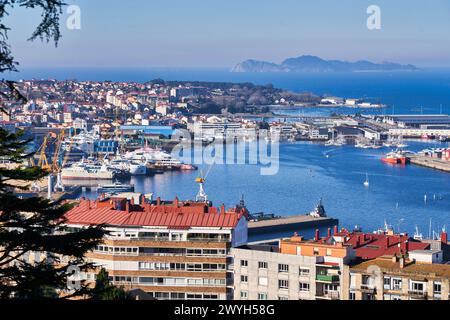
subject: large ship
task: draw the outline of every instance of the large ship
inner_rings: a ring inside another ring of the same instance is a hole
[[[108,167],[104,164],[101,164],[86,162],[83,160],[76,163],[71,166],[62,169],[61,174],[62,179],[73,180],[110,180],[115,179],[118,172]]]

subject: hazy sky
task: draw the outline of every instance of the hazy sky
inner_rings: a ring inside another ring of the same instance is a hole
[[[22,9],[13,9],[5,22],[13,29],[10,33],[10,42],[17,59],[23,67],[42,67],[53,66],[76,67],[231,67],[236,63],[249,58],[280,62],[285,58],[305,54],[317,55],[327,59],[344,59],[349,60],[366,59],[379,62],[386,60],[423,66],[450,66],[450,0],[339,0],[179,0],[66,0],[67,3],[79,5],[81,9],[81,30],[67,30],[66,25],[67,14],[63,15],[61,23],[63,38],[58,47],[38,41],[31,43],[26,40],[38,23],[39,13],[28,13]],[[381,7],[382,30],[369,31],[366,25],[367,15],[366,10],[371,3]]]

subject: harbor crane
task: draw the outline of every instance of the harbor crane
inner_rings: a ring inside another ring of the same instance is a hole
[[[200,176],[195,179],[197,180],[195,180],[199,185],[199,190],[196,196],[196,202],[205,202],[205,204],[208,200],[208,197],[204,189],[204,185],[209,174],[211,170],[215,163],[215,158],[213,161],[208,168],[208,169],[205,175],[204,175],[202,170],[200,170]]]

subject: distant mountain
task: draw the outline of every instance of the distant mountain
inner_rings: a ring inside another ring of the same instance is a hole
[[[389,62],[375,63],[363,60],[354,62],[350,62],[337,60],[325,60],[316,56],[306,55],[305,55],[294,58],[289,58],[285,60],[279,65],[274,63],[255,60],[247,60],[238,64],[232,68],[231,72],[351,72],[374,71],[412,71],[419,69],[415,66],[410,64],[405,65]]]

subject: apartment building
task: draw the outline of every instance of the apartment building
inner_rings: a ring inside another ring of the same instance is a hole
[[[431,264],[441,271],[450,269],[450,265],[442,265],[446,258],[442,250],[432,249],[429,242],[423,242],[412,239],[406,234],[395,234],[389,229],[375,233],[351,232],[345,229],[338,230],[335,226],[333,233],[329,228],[326,237],[321,237],[317,229],[313,240],[307,240],[297,235],[290,238],[282,239],[275,243],[242,246],[231,250],[234,262],[234,296],[235,300],[258,299],[284,299],[295,300],[300,299],[311,300],[316,299],[329,300],[354,299],[361,300],[374,298],[374,291],[357,290],[358,286],[366,289],[374,283],[364,274],[357,275],[358,266],[366,262],[375,261],[381,257],[388,256],[400,257],[408,255],[410,260],[420,265]],[[445,248],[447,235],[443,232],[441,241],[443,245],[434,247]],[[443,279],[438,281],[445,288],[447,281]]]
[[[262,244],[260,245],[248,245],[237,248],[232,248],[231,253],[234,263],[233,267],[234,271],[234,300],[315,300],[315,271],[316,257],[311,257],[283,254],[279,252],[279,244]]]
[[[245,246],[231,249],[234,262],[234,298],[238,300],[250,299],[311,300],[319,299],[328,300],[336,300],[341,298],[343,281],[341,276],[344,269],[344,265],[354,259],[355,253],[350,245],[332,240],[330,228],[327,237],[321,239],[318,230],[313,240],[305,240],[302,236],[295,235],[290,238],[280,240],[278,245]],[[335,233],[339,232],[335,227]]]
[[[232,298],[232,274],[227,270],[230,263],[230,248],[247,243],[247,210],[241,206],[226,210],[224,204],[219,208],[213,206],[209,203],[202,203],[189,201],[183,202],[176,199],[170,202],[163,202],[159,198],[155,201],[147,201],[143,195],[138,204],[124,198],[105,198],[94,201],[84,200],[66,214],[67,220],[65,224],[67,228],[80,228],[102,224],[110,233],[105,238],[103,244],[96,247],[94,251],[87,254],[86,258],[100,268],[103,267],[108,271],[112,284],[124,286],[126,290],[142,290],[152,297],[158,299],[224,300]],[[86,277],[93,280],[93,274]]]
[[[450,265],[446,264],[428,263],[419,261],[412,259],[410,254],[409,259],[406,255],[399,256],[384,256],[350,266],[346,266],[344,274],[344,286],[343,299],[348,300],[449,300],[449,295]],[[434,255],[438,253],[431,250],[427,255]],[[422,252],[419,254],[423,255],[426,253]]]

